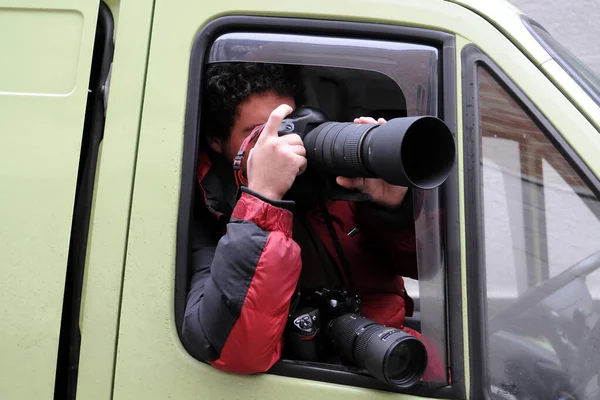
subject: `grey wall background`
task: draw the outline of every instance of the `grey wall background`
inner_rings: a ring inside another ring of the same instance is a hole
[[[597,74],[600,75],[600,0],[508,0],[526,14],[544,26],[554,37],[568,48]]]

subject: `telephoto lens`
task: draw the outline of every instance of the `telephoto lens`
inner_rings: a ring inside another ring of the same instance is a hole
[[[384,124],[360,124],[336,122],[328,122],[321,124],[307,134],[304,139],[309,164],[335,175],[350,177],[371,177],[380,178],[391,184],[424,189],[432,189],[438,187],[447,179],[455,159],[455,149],[453,137],[449,129],[440,119],[430,116],[394,118]]]
[[[428,190],[433,189],[443,184],[450,174],[456,158],[456,149],[453,136],[448,126],[439,118],[432,116],[422,116],[394,118],[383,124],[359,124],[328,121],[320,110],[308,107],[300,107],[284,120],[278,132],[282,135],[296,133],[300,135],[304,144],[309,167],[334,176],[379,178],[391,184]]]
[[[427,366],[428,357],[425,345],[417,338],[399,329],[384,326],[357,314],[345,314],[331,321],[327,329],[327,334],[333,344],[345,359],[368,371],[372,376],[381,381],[398,388],[405,388],[413,386],[421,380]]]

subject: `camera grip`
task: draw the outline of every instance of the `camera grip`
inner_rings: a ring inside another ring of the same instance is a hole
[[[319,354],[317,340],[317,336],[320,330],[319,322],[319,313],[318,309],[310,308],[304,308],[297,311],[289,318],[286,339],[286,350],[293,354],[294,358],[303,361],[311,361],[315,362],[319,360]]]

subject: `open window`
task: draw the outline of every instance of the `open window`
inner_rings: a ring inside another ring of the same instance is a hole
[[[244,19],[241,26],[224,22],[217,23],[218,30],[206,30],[211,36],[200,35],[192,58],[184,156],[184,175],[179,220],[177,274],[175,306],[177,328],[180,332],[190,276],[189,267],[189,247],[190,221],[194,212],[193,199],[196,156],[202,134],[202,118],[198,112],[202,94],[200,88],[203,66],[207,64],[233,62],[249,62],[294,65],[300,67],[304,81],[306,105],[321,109],[330,121],[349,122],[360,116],[389,119],[410,116],[433,115],[444,119],[453,129],[455,118],[452,94],[453,72],[452,57],[442,58],[452,53],[453,39],[450,35],[422,30],[400,29],[375,38],[373,32],[360,32],[360,24],[348,24],[352,31],[344,30],[340,24],[331,27],[331,33],[327,32],[328,23],[320,23],[318,35],[301,21],[285,20],[286,29],[275,19]],[[455,293],[453,298],[459,299],[460,282],[458,276],[458,234],[451,222],[457,215],[456,176],[454,172],[443,186],[426,192],[414,189],[410,193],[421,201],[412,221],[415,229],[418,270],[418,280],[405,279],[407,292],[415,301],[414,316],[407,318],[406,325],[420,332],[438,351],[437,356],[446,376],[436,381],[424,381],[410,389],[400,391],[429,396],[441,393],[452,398],[462,391],[462,363],[449,357],[454,350],[462,352],[462,335],[460,331],[460,300],[449,302],[449,293]],[[363,370],[335,363],[316,363],[283,358],[268,373],[392,391],[400,390],[380,383]],[[449,370],[457,373],[450,381]],[[450,313],[459,317],[450,322]]]

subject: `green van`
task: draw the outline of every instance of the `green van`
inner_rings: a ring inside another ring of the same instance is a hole
[[[503,0],[202,1],[196,0],[0,0],[0,398],[5,399],[449,399],[563,400],[600,399],[600,79],[579,62],[542,27]],[[383,110],[394,115],[439,117],[450,127],[456,142],[457,158],[449,178],[428,197],[445,211],[433,220],[415,216],[420,280],[407,280],[407,289],[417,305],[410,322],[441,349],[447,372],[444,381],[424,381],[408,389],[389,388],[360,369],[282,359],[267,374],[239,375],[222,372],[190,356],[180,338],[188,281],[190,219],[200,123],[201,80],[205,64],[232,61],[296,64],[302,67],[309,99],[338,121]]]

